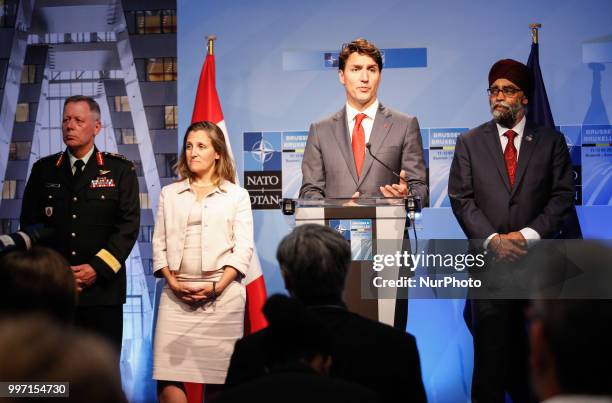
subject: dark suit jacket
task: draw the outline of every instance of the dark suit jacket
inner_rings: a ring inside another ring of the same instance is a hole
[[[341,307],[330,306],[312,307],[329,329],[331,337],[332,368],[331,375],[369,388],[377,392],[382,402],[426,402],[426,397],[421,375],[420,360],[414,336],[384,324],[364,318]],[[230,386],[246,382],[266,373],[264,345],[266,329],[237,341],[231,360],[226,382]],[[401,390],[405,400],[398,400],[397,390]]]
[[[279,372],[274,372],[229,389],[226,389],[219,399],[217,403],[240,403],[252,401],[264,401],[268,403],[313,403],[379,403],[377,395],[371,390],[360,385],[319,375],[307,367],[294,366]]]
[[[55,154],[41,159],[34,164],[24,194],[20,221],[22,226],[41,224],[55,230],[54,238],[48,245],[64,256],[71,265],[90,264],[96,272],[98,278],[90,287],[86,287],[79,296],[79,306],[115,305],[124,303],[126,298],[126,278],[124,262],[130,253],[138,235],[140,218],[139,187],[133,164],[122,156],[95,150],[84,168],[78,183],[74,183],[67,152]]]
[[[569,153],[564,136],[560,133],[550,129],[535,126],[527,122],[521,143],[514,187],[510,186],[498,133],[495,122],[490,121],[459,136],[456,146],[449,177],[448,192],[453,212],[462,228],[468,238],[483,240],[495,232],[506,233],[528,227],[532,228],[544,239],[558,236],[563,219],[572,210],[574,203],[575,189]]]
[[[574,182],[568,149],[563,135],[553,130],[527,123],[522,137],[514,186],[510,186],[496,123],[490,121],[459,136],[450,172],[448,192],[453,212],[474,249],[482,249],[482,241],[494,233],[506,233],[530,227],[544,239],[557,237],[564,219],[574,206]],[[514,401],[526,402],[531,400],[527,372],[527,344],[523,314],[525,302],[513,300],[520,295],[528,296],[538,270],[522,270],[528,256],[518,264],[508,263],[488,264],[486,270],[470,275],[482,278],[484,287],[470,289],[470,297],[475,299],[468,310],[474,342],[474,370],[472,384],[472,401],[477,402],[503,402],[504,391],[508,391]],[[482,300],[494,296],[505,299]]]
[[[358,178],[350,141],[350,134],[347,126],[346,107],[331,116],[311,125],[302,163],[303,182],[300,191],[300,198],[348,198],[358,191],[364,196],[383,197],[378,188],[383,185],[398,183],[398,179],[367,152],[362,170],[362,175]],[[423,149],[419,126],[416,118],[396,111],[379,104],[370,136],[371,152],[398,174],[401,169],[405,170],[411,194],[421,197],[423,207],[428,204],[428,191],[426,183],[426,170],[423,158]]]

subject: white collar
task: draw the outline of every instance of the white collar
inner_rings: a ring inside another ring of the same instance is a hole
[[[362,113],[366,115],[370,119],[374,120],[379,107],[379,102],[377,98],[374,103],[373,103],[363,111],[359,111],[347,103],[346,104],[346,110],[348,121],[350,122],[354,121],[356,114]]]
[[[80,158],[84,163],[84,165],[87,165],[88,161],[92,155],[94,151],[95,147],[93,145],[90,150],[88,152],[84,157]],[[68,157],[69,155],[70,167],[72,168],[77,159],[79,159],[72,154],[69,149],[67,149]]]
[[[227,193],[230,182],[224,179],[222,179],[219,184],[219,185],[214,188],[210,193],[218,193],[223,194]],[[190,181],[187,177],[178,181],[177,189],[177,193],[180,193],[191,190]]]
[[[526,118],[524,115],[523,118],[511,129],[502,126],[497,123],[496,124],[499,136],[502,137],[508,130],[512,130],[516,133],[519,138],[523,135],[526,123]]]

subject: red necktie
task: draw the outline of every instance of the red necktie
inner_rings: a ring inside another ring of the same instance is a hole
[[[361,175],[362,168],[365,157],[365,132],[362,125],[362,121],[368,116],[365,114],[357,114],[355,117],[355,123],[352,134],[352,148],[354,156],[355,164],[357,171],[358,176],[362,176]]]
[[[514,143],[514,139],[518,134],[510,129],[503,134],[508,138],[508,143],[504,151],[504,158],[507,171],[511,187],[514,186],[515,178],[517,163],[517,150]]]

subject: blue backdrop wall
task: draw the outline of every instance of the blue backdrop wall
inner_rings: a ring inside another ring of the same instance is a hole
[[[425,49],[426,58],[417,60],[416,67],[390,68],[383,70],[378,99],[393,108],[418,117],[426,147],[442,132],[459,132],[488,120],[487,75],[491,64],[502,57],[527,62],[531,43],[529,23],[536,22],[543,24],[540,34],[540,61],[553,114],[572,147],[572,158],[579,174],[579,216],[586,236],[608,238],[612,235],[612,179],[610,114],[612,110],[612,27],[610,20],[612,5],[609,1],[548,0],[535,2],[519,0],[509,4],[484,1],[439,1],[425,2],[390,0],[312,1],[303,2],[272,0],[248,1],[178,1],[178,44],[179,138],[189,124],[197,82],[206,51],[206,35],[216,35],[217,87],[241,177],[250,150],[243,150],[244,132],[306,132],[310,123],[338,110],[345,103],[344,91],[338,81],[336,69],[325,67],[324,52],[337,52],[341,44],[358,37],[365,37],[384,49]],[[463,301],[410,301],[408,330],[417,337],[428,395],[431,402],[468,401],[472,362],[471,339],[462,318]],[[275,210],[255,210],[254,214],[256,242],[269,293],[284,291],[274,256],[278,241],[290,230],[291,222]],[[431,157],[440,150],[429,150],[427,155],[438,206],[424,211],[419,231],[422,238],[454,238],[463,236],[444,200],[445,174],[452,151],[439,164]],[[289,168],[283,167],[283,181],[289,181]],[[408,65],[416,60],[408,56],[402,62]]]

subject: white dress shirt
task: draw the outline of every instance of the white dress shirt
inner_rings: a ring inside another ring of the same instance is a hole
[[[513,130],[516,134],[514,140],[514,144],[517,151],[517,162],[520,151],[521,141],[523,136],[526,123],[526,118],[524,117],[511,129],[506,128],[498,124],[496,124],[500,140],[502,150],[505,151],[506,147],[508,143],[508,138],[504,134],[509,130]]]
[[[73,155],[68,148],[68,153],[71,170],[73,175],[74,175],[76,168],[74,164],[79,159]],[[84,170],[85,165],[87,165],[88,161],[92,155],[94,151],[94,147],[92,146],[90,150],[88,152],[84,157],[80,158],[84,163],[84,165],[82,169]]]
[[[526,118],[524,117],[511,129],[506,128],[498,124],[496,124],[502,149],[504,152],[508,144],[508,137],[504,135],[508,130],[513,130],[516,134],[514,140],[514,144],[517,151],[517,164],[520,151],[521,142],[523,137],[526,123]],[[525,227],[519,231],[527,241],[528,247],[531,247],[536,242],[541,239],[541,236],[533,229],[529,227]],[[484,248],[487,249],[489,242],[499,233],[492,233],[483,243]]]
[[[349,138],[349,143],[352,143],[352,135],[355,124],[356,115],[362,113],[368,116],[362,120],[362,126],[364,130],[365,136],[365,143],[368,144],[372,130],[375,117],[378,110],[379,105],[379,101],[375,99],[375,102],[363,111],[359,111],[348,104],[346,104],[347,126],[349,130],[348,134]]]

